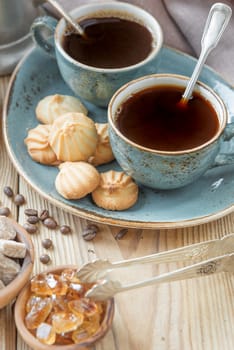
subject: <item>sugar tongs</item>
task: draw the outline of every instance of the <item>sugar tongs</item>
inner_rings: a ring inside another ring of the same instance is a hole
[[[107,260],[98,260],[85,264],[77,273],[78,278],[85,282],[95,282],[92,288],[87,291],[86,296],[98,300],[103,300],[112,297],[117,293],[159,283],[181,280],[223,272],[234,272],[234,234],[228,234],[220,239],[216,239],[186,246],[179,248],[146,256],[139,258],[120,261],[111,263]],[[109,272],[115,269],[128,267],[139,264],[153,263],[155,264],[175,262],[182,262],[188,260],[193,262],[198,259],[202,259],[202,261],[193,264],[167,273],[162,274],[152,278],[131,284],[123,285],[118,281],[114,280],[110,280],[106,277]]]

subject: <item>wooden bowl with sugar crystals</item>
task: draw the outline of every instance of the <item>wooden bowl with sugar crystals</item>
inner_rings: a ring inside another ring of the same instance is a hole
[[[13,220],[4,216],[0,216],[0,309],[4,307],[12,301],[13,301],[30,278],[33,267],[34,259],[34,248],[30,236],[23,227]]]
[[[15,304],[15,322],[19,333],[27,345],[36,350],[84,350],[93,349],[96,344],[111,328],[114,314],[114,299],[112,298],[102,302],[97,302],[85,297],[85,293],[90,286],[80,281],[74,274],[77,269],[76,265],[64,265],[54,267],[33,276],[20,293]]]

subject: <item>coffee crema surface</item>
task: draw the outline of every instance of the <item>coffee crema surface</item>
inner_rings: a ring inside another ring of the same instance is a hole
[[[115,118],[117,127],[124,136],[135,143],[147,148],[160,151],[182,151],[195,148],[207,142],[215,136],[219,128],[219,121],[216,112],[210,103],[198,93],[195,92],[187,104],[183,106],[179,103],[185,88],[174,86],[169,86],[165,85],[148,88],[133,95],[123,102],[116,114]]]
[[[88,18],[81,21],[79,23],[84,30],[87,37],[87,39],[80,36],[80,35],[73,33],[68,30],[64,33],[62,43],[63,48],[67,53],[71,57],[75,60],[87,65],[99,68],[107,68],[111,69],[127,67],[134,65],[144,60],[151,52],[153,48],[153,38],[151,33],[145,26],[134,21],[113,16],[113,17]]]

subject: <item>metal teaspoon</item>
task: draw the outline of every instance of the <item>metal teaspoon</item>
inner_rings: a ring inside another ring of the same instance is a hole
[[[78,23],[74,21],[72,17],[67,13],[65,11],[59,3],[56,2],[58,1],[52,0],[47,0],[47,2],[51,4],[62,16],[72,27],[73,28],[74,28],[77,33],[83,37],[86,37],[85,33],[83,29]]]
[[[211,8],[208,15],[202,37],[201,42],[201,52],[198,60],[191,77],[179,103],[180,104],[186,104],[190,98],[199,75],[202,69],[206,59],[209,53],[215,48],[219,41],[231,17],[232,13],[232,9],[228,5],[221,3],[215,3]]]

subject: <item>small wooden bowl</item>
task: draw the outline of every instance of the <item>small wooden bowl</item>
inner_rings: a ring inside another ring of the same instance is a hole
[[[12,282],[10,282],[7,286],[0,290],[0,309],[4,307],[12,301],[14,300],[21,290],[23,288],[30,278],[31,273],[33,268],[34,258],[34,250],[32,242],[30,237],[26,230],[16,222],[12,219],[6,218],[14,228],[16,231],[16,241],[21,242],[26,244],[26,255],[24,259],[22,259],[21,269],[19,273]]]
[[[30,282],[28,282],[19,295],[16,301],[15,308],[15,321],[18,331],[25,342],[28,345],[35,350],[84,350],[89,349],[100,339],[104,337],[104,336],[111,327],[114,314],[114,298],[107,300],[106,305],[106,310],[104,315],[103,320],[98,331],[83,342],[78,344],[62,345],[50,345],[44,344],[37,339],[27,328],[24,321],[26,312],[25,313],[25,309],[26,303],[30,295]],[[45,270],[43,273],[55,273],[60,274],[63,270],[68,268],[77,269],[77,265],[61,265],[56,267]]]

